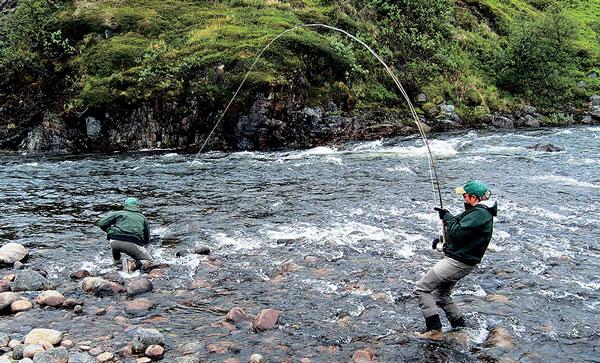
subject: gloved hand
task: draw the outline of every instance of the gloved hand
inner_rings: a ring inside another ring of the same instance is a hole
[[[432,242],[432,249],[434,249],[434,251],[437,247],[438,243],[440,243],[440,242],[439,238],[435,238]]]
[[[440,219],[443,219],[445,215],[451,213],[446,209],[441,208],[437,207],[434,207],[434,210],[437,211]]]

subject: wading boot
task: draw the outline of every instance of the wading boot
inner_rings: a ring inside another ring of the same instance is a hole
[[[440,320],[439,315],[434,315],[429,317],[425,318],[426,324],[426,331],[422,332],[415,332],[414,334],[416,338],[438,341],[444,340],[444,335],[442,331],[442,325]]]
[[[129,273],[133,272],[136,268],[137,267],[135,261],[131,260],[127,258],[125,258],[122,260],[123,268],[123,272],[128,273]]]
[[[453,329],[458,329],[466,327],[466,323],[464,319],[465,318],[461,316],[460,318],[452,320],[449,319],[451,325]]]

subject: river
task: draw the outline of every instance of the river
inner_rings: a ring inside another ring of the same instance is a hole
[[[130,326],[154,327],[164,334],[166,342],[165,362],[192,352],[206,362],[237,358],[244,362],[256,352],[273,362],[308,358],[313,362],[348,362],[355,351],[371,346],[379,362],[420,361],[471,361],[509,359],[524,361],[600,361],[600,126],[502,132],[475,131],[430,137],[431,147],[436,158],[445,206],[455,213],[462,209],[462,198],[452,191],[470,178],[487,181],[499,206],[493,240],[478,270],[459,283],[454,295],[463,307],[470,325],[464,332],[468,343],[428,343],[412,338],[410,333],[425,326],[412,291],[415,281],[441,257],[429,245],[440,229],[425,150],[419,138],[399,138],[294,151],[267,152],[205,153],[193,162],[194,155],[156,150],[105,155],[39,155],[19,153],[0,153],[1,243],[12,241],[25,245],[31,253],[25,267],[44,270],[65,296],[84,300],[84,313],[77,315],[69,310],[37,307],[18,316],[0,316],[0,331],[22,338],[32,327],[50,327],[64,332],[74,342],[88,340],[115,350],[130,339]],[[68,274],[83,268],[97,275],[115,271],[103,232],[92,224],[106,213],[119,207],[126,196],[138,197],[152,229],[151,255],[170,266],[154,279],[154,291],[144,295],[157,304],[147,316],[120,319],[127,296],[97,298],[84,293]],[[254,315],[266,307],[280,310],[277,329],[256,334],[247,326],[232,331],[221,324],[226,312],[235,305]],[[515,342],[511,348],[486,347],[483,343],[491,328],[503,326]],[[177,258],[176,251],[190,250],[197,244],[211,247],[210,257],[191,253]],[[539,143],[560,146],[564,151],[546,152],[528,148]],[[106,316],[93,314],[100,307],[108,308]],[[3,268],[0,277],[14,272],[13,268]],[[23,293],[34,300],[37,293]]]

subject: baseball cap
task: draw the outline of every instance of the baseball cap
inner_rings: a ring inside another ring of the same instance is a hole
[[[465,194],[474,195],[481,198],[487,194],[489,196],[489,190],[487,186],[484,182],[477,180],[472,180],[467,182],[464,186],[456,188],[455,192],[459,194]]]
[[[133,197],[129,197],[125,199],[124,205],[138,206],[138,204],[139,204],[137,199]]]

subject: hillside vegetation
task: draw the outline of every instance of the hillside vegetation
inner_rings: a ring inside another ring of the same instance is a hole
[[[21,0],[0,15],[0,104],[10,127],[21,122],[32,122],[32,114],[50,112],[59,117],[76,117],[92,112],[131,107],[141,102],[155,100],[180,100],[195,96],[210,101],[217,113],[231,96],[261,49],[282,31],[303,23],[323,23],[341,28],[355,35],[371,46],[391,65],[413,99],[422,92],[427,96],[427,102],[420,104],[421,110],[444,101],[455,104],[463,120],[474,123],[483,115],[491,111],[512,109],[528,103],[547,110],[579,107],[590,95],[600,93],[600,0],[551,1],[547,0],[397,0],[353,0],[331,1],[307,0],[205,0],[187,1],[165,0],[85,0],[67,1]],[[364,48],[338,33],[323,29],[302,28],[284,35],[267,50],[250,76],[236,105],[238,111],[248,108],[256,92],[293,93],[310,105],[322,105],[332,100],[346,110],[402,108],[403,103],[385,70]]]

